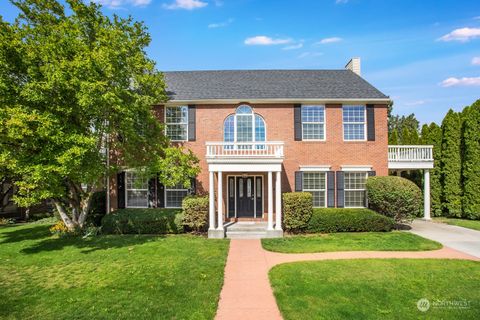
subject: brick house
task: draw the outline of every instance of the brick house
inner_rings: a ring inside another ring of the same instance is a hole
[[[159,120],[165,123],[166,133],[174,143],[190,148],[200,159],[201,172],[194,180],[194,193],[214,195],[210,197],[209,237],[225,237],[225,230],[234,222],[244,220],[262,222],[265,227],[263,236],[282,236],[281,193],[304,190],[313,193],[314,207],[366,207],[365,182],[369,175],[388,175],[390,167],[398,169],[428,169],[432,167],[430,147],[388,147],[387,109],[391,99],[360,77],[360,59],[354,58],[341,70],[276,70],[198,71],[164,72],[170,100],[167,104],[154,107]],[[180,207],[182,199],[193,191],[171,186],[164,186],[158,181],[152,180],[134,184],[134,179],[139,179],[131,169],[119,174],[110,191],[112,209],[128,207]]]

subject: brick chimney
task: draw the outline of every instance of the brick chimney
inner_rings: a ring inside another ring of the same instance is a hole
[[[361,76],[361,65],[360,58],[358,57],[354,57],[346,64],[345,68],[352,71],[353,72],[360,76]]]

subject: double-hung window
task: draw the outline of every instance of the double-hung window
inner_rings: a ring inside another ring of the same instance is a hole
[[[365,207],[366,188],[367,172],[344,172],[344,179],[345,207]]]
[[[325,107],[320,105],[303,105],[301,108],[302,130],[302,140],[325,140]]]
[[[188,106],[167,106],[165,109],[165,115],[166,135],[173,141],[186,141],[188,138]]]
[[[365,106],[343,106],[343,123],[344,141],[355,141],[359,140],[361,141],[365,140],[366,134],[366,110]]]
[[[313,207],[326,207],[326,174],[323,172],[303,172],[303,191],[311,193],[313,197]]]
[[[126,207],[140,208],[144,208],[148,207],[148,180],[146,177],[139,174],[134,171],[126,171]]]
[[[166,199],[165,207],[168,208],[181,208],[183,199],[188,195],[189,190],[184,188],[183,185],[177,185],[177,186],[165,188],[165,201]]]

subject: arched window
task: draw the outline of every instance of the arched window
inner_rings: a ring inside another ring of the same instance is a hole
[[[251,107],[246,105],[241,105],[236,110],[235,114],[229,115],[224,122],[224,142],[261,142],[266,141],[266,128],[264,119],[260,116],[254,113]],[[264,148],[261,145],[256,148]]]

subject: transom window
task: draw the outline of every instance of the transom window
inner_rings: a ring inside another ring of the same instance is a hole
[[[326,174],[323,172],[303,172],[303,191],[311,193],[313,197],[313,207],[326,207]]]
[[[367,172],[344,172],[344,181],[345,203],[345,207],[365,207],[366,186]]]
[[[305,105],[301,107],[302,129],[302,140],[325,140],[325,110],[324,106],[316,105]]]
[[[166,135],[173,141],[183,141],[187,140],[188,136],[188,106],[167,106],[165,109],[165,115]]]
[[[266,131],[264,118],[254,113],[250,106],[242,105],[236,109],[236,113],[227,117],[224,122],[224,142],[261,142],[266,141]],[[256,148],[262,148],[262,145],[257,145]],[[246,148],[249,145],[245,145]]]
[[[170,208],[181,208],[183,199],[188,195],[189,190],[184,188],[183,185],[177,185],[177,186],[165,188],[165,201],[166,199],[165,207]]]
[[[366,115],[365,117],[366,110],[365,106],[343,106],[343,122],[344,136],[344,140],[348,141],[357,140],[365,140],[365,128],[366,130],[365,121]]]
[[[134,207],[144,208],[148,207],[148,179],[144,176],[139,174],[134,171],[128,171],[125,173],[126,177],[126,207]]]

